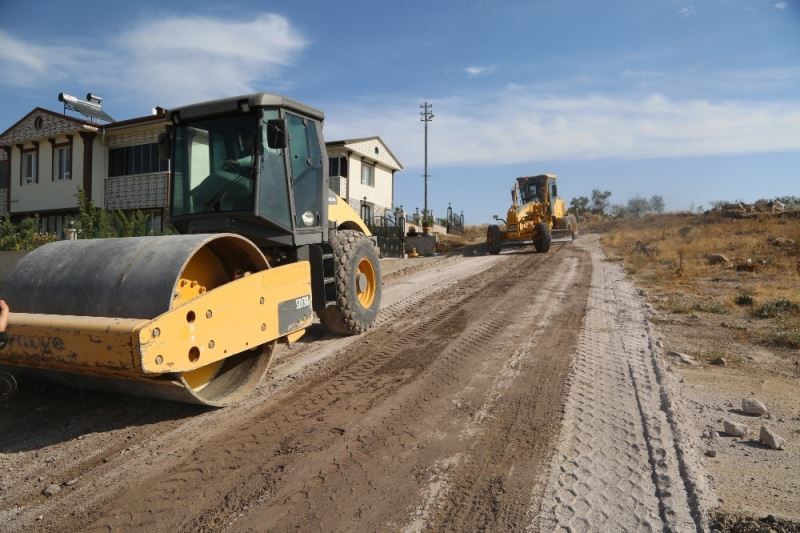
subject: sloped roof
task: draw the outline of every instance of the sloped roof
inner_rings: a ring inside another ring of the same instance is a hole
[[[0,136],[0,145],[10,145],[22,140],[26,140],[31,135],[24,135],[22,131],[18,131],[22,125],[29,121],[33,121],[37,117],[45,115],[49,117],[47,127],[42,129],[40,134],[37,134],[37,138],[72,130],[81,129],[87,126],[91,128],[97,129],[102,125],[82,120],[40,107],[36,107],[7,129]]]
[[[387,165],[397,170],[402,170],[404,167],[387,145],[379,136],[374,136],[370,137],[356,138],[332,141],[326,143],[326,148],[336,148],[341,147],[349,149],[362,156],[371,159],[375,161],[382,162],[381,160],[375,157],[375,154],[371,154],[358,149],[354,145],[371,141],[377,141],[385,150],[390,157],[394,164],[395,165]]]

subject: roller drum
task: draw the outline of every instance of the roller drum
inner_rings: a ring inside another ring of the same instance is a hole
[[[245,272],[254,272],[269,268],[266,259],[252,242],[235,234],[183,235],[59,241],[42,246],[24,257],[4,282],[2,295],[9,303],[13,312],[141,319],[151,319],[189,300],[200,291],[210,290],[235,279]],[[208,405],[219,406],[234,403],[255,388],[268,369],[274,343],[270,343],[190,372],[157,376],[111,376],[43,370],[37,373],[60,382],[81,387],[114,391]]]

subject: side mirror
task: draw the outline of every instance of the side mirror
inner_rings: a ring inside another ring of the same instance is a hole
[[[494,214],[496,215],[493,215],[493,219],[496,220],[497,220],[499,219],[498,215]]]
[[[267,144],[269,148],[280,149],[287,147],[286,124],[285,119],[270,119],[267,123]]]
[[[159,158],[162,160],[169,160],[171,157],[172,149],[171,134],[168,132],[162,132],[158,137],[157,143]]]

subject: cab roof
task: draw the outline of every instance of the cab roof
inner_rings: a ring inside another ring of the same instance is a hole
[[[548,179],[552,179],[555,180],[558,176],[554,174],[539,174],[541,175],[531,176],[518,177],[517,181],[520,187],[523,187],[526,182],[531,181],[539,183]]]
[[[230,97],[198,103],[171,109],[166,112],[167,118],[170,122],[177,123],[184,120],[201,117],[239,112],[245,112],[256,108],[279,107],[291,110],[320,121],[324,121],[324,112],[283,96],[269,93],[254,93],[252,94]]]

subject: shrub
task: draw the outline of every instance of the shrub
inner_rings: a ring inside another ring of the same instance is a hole
[[[800,329],[793,329],[776,332],[773,338],[773,343],[780,346],[791,348],[800,348]]]
[[[751,306],[755,303],[751,296],[744,294],[736,296],[735,301],[736,305],[741,306]]]
[[[790,313],[794,313],[800,310],[800,306],[784,298],[782,299],[772,300],[765,303],[755,312],[755,316],[762,318],[775,318]]]

